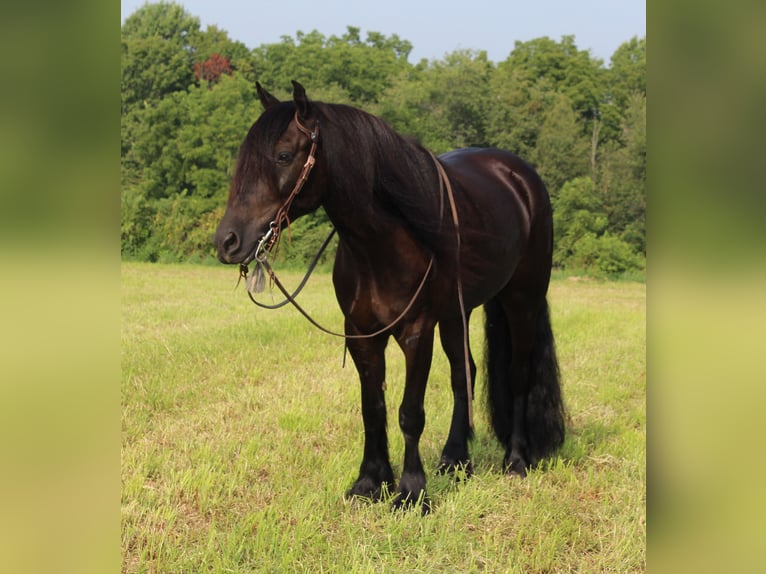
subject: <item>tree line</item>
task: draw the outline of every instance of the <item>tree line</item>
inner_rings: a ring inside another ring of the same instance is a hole
[[[504,62],[491,62],[484,51],[458,50],[439,60],[409,62],[412,43],[397,36],[368,31],[363,39],[360,29],[349,25],[342,36],[300,32],[251,50],[214,25],[202,30],[199,19],[173,3],[145,4],[126,19],[121,29],[121,250],[124,258],[154,261],[203,261],[213,258],[212,234],[223,211],[238,147],[262,109],[254,89],[256,78],[279,98],[289,98],[292,78],[304,83],[311,99],[354,105],[384,118],[396,131],[416,138],[437,154],[463,146],[495,146],[515,152],[534,165],[546,183],[553,202],[555,230],[554,263],[558,268],[609,277],[643,271],[646,259],[646,40],[634,37],[620,45],[607,64],[577,47],[573,36],[564,36],[558,41],[545,37],[517,43]],[[283,258],[297,262],[310,258],[329,224],[321,211],[293,224],[293,244],[284,249]]]

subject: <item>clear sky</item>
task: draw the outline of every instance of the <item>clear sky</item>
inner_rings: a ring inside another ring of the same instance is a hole
[[[262,44],[280,42],[283,35],[294,36],[297,31],[310,32],[316,29],[325,36],[342,35],[349,25],[361,28],[363,40],[369,30],[389,35],[396,34],[414,45],[408,61],[416,64],[421,58],[442,59],[446,54],[459,49],[486,50],[491,61],[503,61],[513,49],[515,41],[527,41],[545,35],[559,42],[563,35],[574,35],[578,49],[590,51],[592,56],[601,59],[608,65],[610,57],[619,45],[635,36],[646,36],[646,15],[645,0],[482,0],[204,0],[181,0],[176,2],[200,20],[203,30],[209,25],[215,25],[228,32],[230,38],[253,48]],[[122,0],[121,5],[121,21],[143,5],[146,0]]]

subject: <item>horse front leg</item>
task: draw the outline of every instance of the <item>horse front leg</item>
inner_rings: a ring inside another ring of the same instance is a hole
[[[385,381],[385,351],[388,339],[386,335],[369,339],[349,339],[347,345],[358,372],[361,385],[361,402],[364,427],[364,451],[358,478],[345,495],[350,498],[361,497],[379,501],[386,489],[392,489],[394,482],[392,469],[390,464],[387,437],[386,407],[384,391]]]
[[[405,447],[403,470],[399,486],[398,496],[394,503],[395,508],[405,507],[420,503],[423,514],[430,512],[430,502],[426,496],[426,478],[419,452],[419,441],[425,425],[424,398],[432,357],[434,333],[434,325],[425,327],[414,325],[404,328],[397,336],[397,341],[404,352],[406,363],[406,380],[403,398],[399,411],[399,424],[404,437]]]

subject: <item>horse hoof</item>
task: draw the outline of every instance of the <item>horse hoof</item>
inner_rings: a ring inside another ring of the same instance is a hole
[[[362,500],[372,502],[376,502],[386,497],[389,490],[389,484],[386,482],[379,484],[374,483],[371,479],[361,479],[356,481],[352,488],[345,492],[345,497],[350,500]]]
[[[437,471],[437,474],[442,475],[450,475],[458,482],[466,480],[472,476],[474,472],[472,464],[470,460],[462,461],[451,461],[443,458]]]
[[[525,478],[527,475],[528,464],[522,458],[518,458],[510,461],[504,461],[505,473],[509,476],[523,478]]]
[[[430,514],[432,507],[431,499],[425,495],[425,492],[421,492],[420,496],[414,497],[412,493],[400,493],[392,503],[391,507],[393,511],[408,511],[420,507],[421,517]]]

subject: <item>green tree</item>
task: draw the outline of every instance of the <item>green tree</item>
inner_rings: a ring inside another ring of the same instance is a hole
[[[545,120],[546,113],[553,108],[557,95],[549,81],[544,79],[531,83],[526,78],[524,73],[511,67],[510,63],[506,61],[498,65],[490,84],[491,99],[489,103],[487,127],[487,138],[490,145],[508,150],[528,160],[534,156],[540,130]]]
[[[316,94],[328,90],[345,95],[340,101],[348,101],[357,105],[364,105],[378,101],[383,91],[400,71],[408,66],[407,57],[411,49],[411,44],[395,35],[388,37],[376,32],[369,32],[365,41],[361,40],[360,29],[349,26],[345,35],[327,37],[315,30],[309,33],[297,32],[294,38],[285,35],[280,43],[262,45],[254,51],[260,82],[269,86],[277,94],[282,90],[288,93],[291,80],[300,80],[318,100]]]
[[[577,49],[574,36],[565,34],[559,43],[547,37],[543,37],[524,42],[517,41],[513,50],[505,62],[510,69],[516,71],[523,82],[534,84],[545,79],[550,88],[567,96],[572,103],[573,108],[582,120],[592,118],[602,99],[602,91],[599,87],[602,74],[602,62],[591,57],[588,51]]]
[[[611,57],[609,68],[604,71],[602,79],[603,96],[599,109],[599,118],[601,125],[599,143],[606,143],[620,140],[622,136],[622,123],[631,98],[635,94],[641,94],[646,97],[646,40],[635,37],[620,45]]]
[[[182,192],[186,187],[184,159],[179,149],[179,132],[188,122],[187,92],[174,92],[152,106],[147,106],[142,109],[134,111],[131,116],[133,141],[123,161],[133,166],[136,171],[133,178],[148,199],[156,199]]]
[[[192,258],[212,255],[209,239],[222,211],[238,146],[261,110],[253,92],[256,77],[280,98],[289,98],[292,78],[304,83],[313,99],[356,105],[384,117],[397,131],[417,138],[436,153],[459,147],[492,145],[512,151],[534,164],[547,184],[553,200],[556,231],[555,260],[560,268],[589,267],[593,273],[608,276],[643,267],[645,259],[646,153],[646,38],[633,38],[616,49],[608,68],[575,45],[574,36],[564,36],[558,42],[545,37],[518,43],[507,59],[495,66],[483,51],[456,51],[439,60],[408,63],[412,44],[398,37],[349,26],[344,34],[328,37],[315,30],[250,50],[214,25],[200,31],[199,20],[174,3],[161,2],[140,7],[122,25],[121,144],[121,225],[123,254],[151,260]],[[284,247],[283,256],[295,263],[311,255],[327,229],[326,214],[311,215],[294,226],[296,244]]]
[[[437,153],[460,147],[487,145],[487,124],[490,99],[489,86],[494,68],[487,58],[486,52],[456,51],[446,56],[444,60],[424,65],[400,75],[392,88],[386,91],[383,103],[372,110],[388,120],[395,129],[417,138],[425,145]]]
[[[177,151],[183,162],[184,170],[182,182],[174,191],[178,192],[185,188],[190,195],[205,197],[216,196],[221,202],[225,201],[228,185],[239,147],[244,135],[260,113],[260,104],[256,104],[255,88],[247,79],[238,74],[230,76],[223,75],[213,87],[192,87],[182,103],[187,109],[186,120],[177,133]]]
[[[127,113],[130,107],[140,103],[154,102],[171,93],[186,90],[193,81],[193,41],[199,34],[200,24],[198,18],[192,16],[178,4],[160,3],[146,4],[128,17],[121,28],[122,55],[121,60],[121,97],[123,114]]]
[[[586,233],[574,244],[573,255],[567,264],[570,269],[586,270],[590,274],[600,278],[608,278],[615,279],[629,272],[643,271],[645,267],[645,258],[635,253],[626,242],[610,233],[606,232],[598,237],[591,233]]]
[[[619,110],[626,110],[628,106],[628,101],[635,93],[646,95],[646,39],[634,37],[630,40],[620,45],[611,57],[610,66],[605,75],[605,82],[609,99]]]
[[[563,94],[556,94],[549,109],[544,113],[537,137],[536,144],[529,158],[536,166],[539,173],[545,182],[552,197],[556,196],[563,184],[567,181],[586,175],[589,171],[588,154],[588,142],[583,133],[576,114],[567,96]]]
[[[154,211],[144,195],[139,188],[135,186],[131,187],[123,185],[121,191],[120,225],[121,237],[121,252],[124,256],[139,257],[143,246],[150,237],[152,230],[152,220]]]
[[[408,68],[399,73],[392,81],[391,85],[386,89],[378,104],[371,106],[369,111],[382,117],[397,131],[408,136],[416,138],[432,149],[439,150],[439,145],[434,145],[433,138],[429,139],[426,135],[435,133],[437,123],[431,115],[430,90],[426,81],[423,66]],[[447,145],[446,142],[440,145]]]
[[[634,93],[628,100],[621,127],[620,140],[606,145],[601,155],[597,177],[597,187],[609,219],[609,229],[639,252],[646,254],[646,164],[647,151],[646,130],[646,96],[640,93]]]
[[[186,122],[187,110],[183,103],[185,92],[173,92],[153,106],[147,104],[136,108],[123,115],[123,143],[121,201],[121,250],[123,255],[145,259],[156,260],[156,251],[146,250],[157,231],[155,224],[158,202],[183,188],[183,160],[177,149],[177,135],[181,125]],[[126,135],[131,138],[125,142]]]
[[[578,241],[587,235],[600,236],[607,230],[608,218],[604,209],[600,196],[596,193],[593,181],[588,177],[580,177],[566,183],[553,201],[554,225],[554,265],[565,268],[575,255],[575,248]]]
[[[588,177],[581,177],[566,183],[557,197],[553,200],[555,237],[554,252],[554,265],[561,268],[586,270],[595,276],[613,278],[630,271],[642,270],[645,266],[645,259],[626,242],[608,230],[609,219],[602,198],[598,193],[592,180]]]

